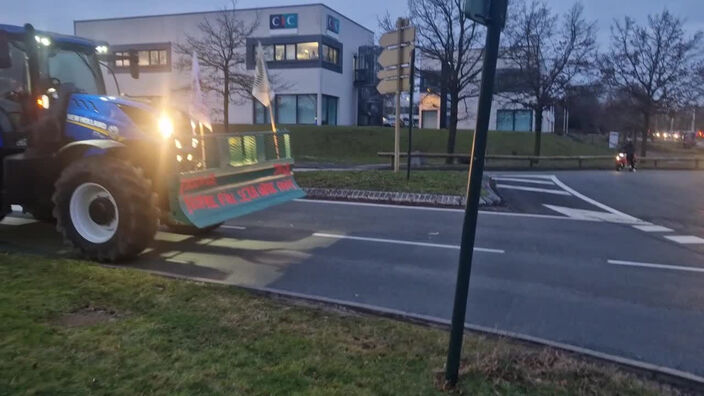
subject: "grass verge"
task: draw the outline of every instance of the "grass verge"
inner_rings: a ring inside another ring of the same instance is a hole
[[[369,170],[367,171],[315,171],[297,172],[295,178],[301,187],[309,187],[381,191],[427,193],[457,195],[466,195],[468,173],[464,171],[412,171],[410,182],[406,182],[406,171],[397,174],[390,171],[383,171]]]
[[[289,125],[291,126],[281,126],[292,131],[292,151],[297,162],[311,162],[341,164],[354,164],[385,163],[389,160],[377,157],[377,152],[393,151],[394,129],[381,127],[323,126]],[[554,134],[543,134],[542,143],[542,155],[603,155],[612,153],[606,144],[579,141],[570,137],[558,136]],[[533,155],[534,134],[521,132],[489,132],[487,153],[492,154],[515,155]],[[413,151],[445,153],[446,149],[448,130],[417,129],[413,135]],[[457,135],[456,152],[470,152],[473,134],[472,130],[460,130]],[[267,125],[231,125],[231,131],[267,130]],[[408,132],[405,128],[401,134],[401,149],[407,151]]]
[[[0,394],[130,394],[134,393],[187,394],[438,394],[439,372],[443,365],[447,339],[447,332],[389,320],[338,313],[315,308],[289,305],[228,287],[164,279],[133,270],[103,268],[91,263],[0,253]],[[460,389],[465,394],[659,394],[672,391],[655,383],[643,381],[612,366],[586,362],[550,349],[530,347],[503,340],[467,335]]]

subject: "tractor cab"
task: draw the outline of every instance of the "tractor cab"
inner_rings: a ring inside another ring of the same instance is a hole
[[[99,52],[107,52],[107,45],[80,38],[36,31],[29,25],[22,27],[6,25],[0,25],[0,142],[5,153],[24,151],[28,146],[49,147],[67,143],[62,135],[63,127],[62,119],[71,93],[82,93],[96,95],[104,95],[106,90],[98,58]]]

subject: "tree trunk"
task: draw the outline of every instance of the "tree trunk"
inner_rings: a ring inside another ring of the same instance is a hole
[[[224,79],[225,83],[224,87],[223,108],[223,117],[224,131],[225,133],[229,132],[229,98],[230,94],[229,87],[229,70],[224,70]]]
[[[543,116],[542,118],[543,108],[537,108],[533,111],[535,111],[535,137],[534,156],[541,156],[541,144],[542,132]]]
[[[449,129],[448,137],[447,152],[449,154],[453,154],[455,151],[457,128],[458,120],[458,105],[459,107],[458,99],[459,93],[453,91],[451,94]],[[455,162],[453,158],[447,158],[446,164],[452,164]]]
[[[640,152],[641,157],[646,157],[647,153],[647,139],[649,134],[651,117],[650,111],[646,111],[644,114],[644,127],[642,131],[641,154]]]
[[[448,84],[445,78],[446,74],[446,67],[445,62],[442,62],[440,81],[440,117],[439,128],[443,129],[447,128],[447,88]]]

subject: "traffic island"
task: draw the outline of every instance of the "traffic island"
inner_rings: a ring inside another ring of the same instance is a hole
[[[457,171],[417,171],[412,173],[411,180],[407,182],[405,173],[396,174],[390,171],[381,171],[370,170],[366,171],[309,171],[296,173],[296,178],[299,184],[304,190],[308,199],[331,200],[387,204],[454,208],[463,208],[466,201],[467,172]],[[502,205],[501,199],[494,191],[490,184],[489,179],[485,178],[483,184],[480,205],[485,207]]]
[[[444,389],[442,373],[449,334],[445,330],[318,305],[269,298],[232,287],[163,278],[132,269],[105,268],[92,263],[35,256],[0,254],[0,373],[0,393],[85,394],[165,393],[169,394],[441,394]],[[588,359],[553,349],[470,333],[466,336],[458,394],[677,394],[687,390],[636,375],[616,365]]]

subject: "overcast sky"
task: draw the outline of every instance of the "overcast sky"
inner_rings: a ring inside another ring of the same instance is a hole
[[[207,11],[222,8],[224,4],[229,4],[228,0],[96,0],[92,1],[80,0],[0,0],[3,4],[0,16],[0,23],[19,24],[29,22],[39,29],[72,34],[74,20],[200,11]],[[599,39],[602,43],[609,38],[609,27],[614,18],[622,18],[627,15],[642,21],[647,15],[661,11],[666,7],[676,15],[686,18],[688,31],[704,30],[704,0],[582,0],[587,18],[598,20],[600,29]],[[406,15],[407,11],[407,0],[325,0],[319,1],[373,30],[377,30],[377,16],[383,14],[388,9],[392,16]],[[297,0],[239,0],[238,7],[242,8],[310,3],[317,1]],[[569,0],[546,0],[549,5],[562,12],[574,3]]]

